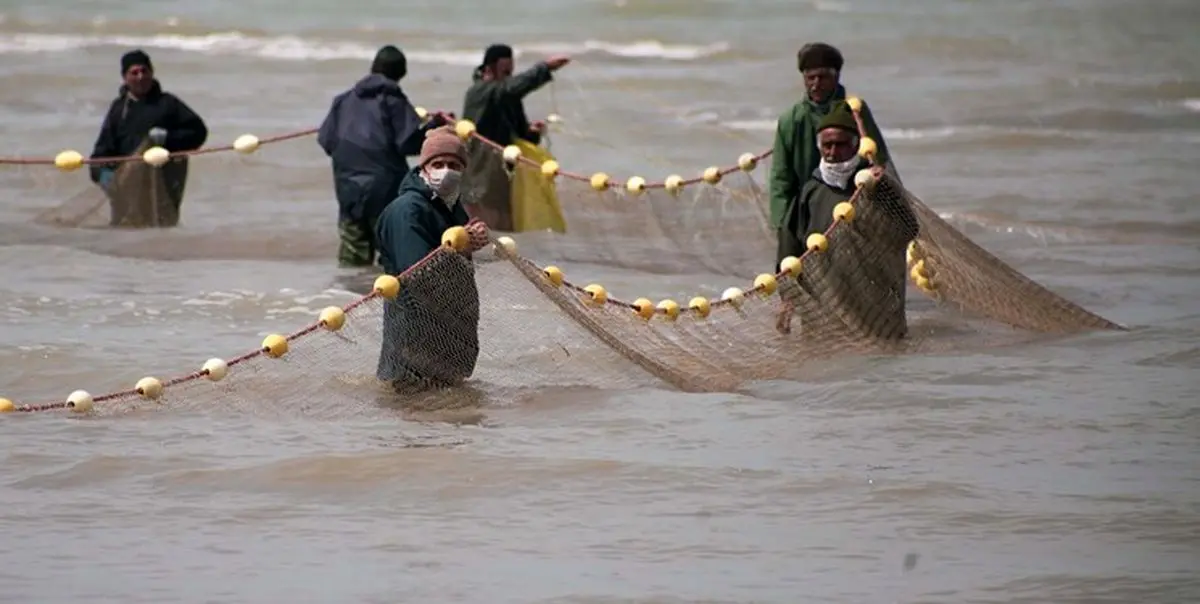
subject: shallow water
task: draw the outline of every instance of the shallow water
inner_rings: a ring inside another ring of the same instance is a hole
[[[1198,414],[1200,217],[1193,202],[1200,113],[1196,6],[1183,1],[982,4],[951,2],[521,2],[522,12],[356,2],[352,10],[266,1],[0,5],[0,113],[8,157],[89,148],[102,109],[115,91],[117,55],[132,43],[151,51],[164,84],[203,114],[218,145],[248,131],[264,135],[314,126],[332,97],[362,72],[378,44],[398,42],[412,62],[405,86],[421,105],[456,109],[479,47],[505,38],[520,48],[577,53],[552,90],[529,97],[531,115],[557,111],[567,119],[552,148],[567,169],[654,178],[693,172],[769,146],[773,119],[797,93],[793,54],[799,42],[821,35],[847,51],[847,85],[872,103],[910,188],[986,247],[1043,284],[1132,329],[945,355],[837,360],[810,381],[758,383],[742,394],[687,395],[656,388],[547,388],[485,410],[483,423],[413,422],[392,410],[331,400],[262,400],[89,418],[24,413],[1,418],[0,601],[487,602],[1188,602],[1200,599]],[[63,231],[30,225],[31,216],[86,188],[86,176],[4,167],[0,211],[0,395],[36,402],[60,399],[76,387],[102,393],[142,374],[173,375],[256,345],[264,332],[297,330],[322,306],[351,299],[334,264],[329,167],[311,139],[266,147],[253,157],[214,156],[195,161],[180,229],[164,232]],[[628,297],[717,293],[735,280],[694,269],[664,276],[556,258],[547,244],[535,256]],[[477,10],[485,24],[462,27],[463,14]],[[586,257],[586,244],[572,243],[572,259]]]

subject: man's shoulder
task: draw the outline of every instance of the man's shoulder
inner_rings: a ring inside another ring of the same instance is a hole
[[[480,80],[473,81],[471,85],[466,89],[465,96],[466,99],[481,99],[486,97],[501,89],[500,83],[494,81]]]
[[[819,192],[829,187],[819,178],[814,175],[809,175],[809,176],[802,187],[798,196],[802,200],[808,199]]]
[[[801,119],[810,113],[810,105],[802,99],[794,103],[780,114],[779,119],[786,119],[794,121]]]
[[[177,95],[171,92],[164,90],[160,90],[159,97],[161,100],[171,104],[179,104],[183,102],[181,98]]]
[[[425,201],[418,192],[411,190],[405,190],[400,192],[392,202],[388,204],[384,211],[384,215],[406,220],[416,218],[421,216],[425,213],[424,210]]]
[[[160,100],[170,111],[174,111],[187,104],[176,94],[163,90],[160,94]]]
[[[777,118],[777,124],[781,124],[793,122],[794,123],[798,105],[792,105],[779,114]]]
[[[382,218],[387,220],[395,226],[402,224],[406,225],[417,222],[423,222],[433,211],[428,200],[417,190],[409,188],[402,190],[399,194],[383,211]]]
[[[810,116],[811,112],[808,104],[802,100],[795,103],[790,107],[782,112],[777,119],[777,128],[781,129],[795,126],[799,124]]]

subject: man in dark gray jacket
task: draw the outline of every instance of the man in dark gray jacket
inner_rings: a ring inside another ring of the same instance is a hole
[[[401,183],[410,170],[405,157],[418,154],[427,131],[452,121],[454,117],[437,111],[424,125],[399,85],[407,70],[406,57],[400,49],[389,45],[379,50],[372,64],[370,74],[360,80],[350,89],[336,96],[318,134],[318,143],[332,160],[335,191],[339,208],[339,267],[359,267],[375,265],[378,248],[375,238],[376,224],[383,210],[397,196]]]

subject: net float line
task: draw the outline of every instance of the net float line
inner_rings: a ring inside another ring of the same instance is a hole
[[[142,378],[131,388],[95,396],[85,390],[74,390],[62,401],[26,404],[18,404],[7,398],[0,398],[0,412],[37,412],[64,409],[77,413],[91,412],[96,404],[137,399],[152,401],[159,400],[167,389],[203,379],[215,382],[223,380],[239,365],[258,357],[281,358],[288,354],[294,343],[320,331],[338,332],[358,308],[377,298],[394,299],[400,292],[409,275],[442,253],[466,253],[470,245],[469,235],[465,228],[456,226],[446,230],[442,237],[442,246],[400,275],[380,275],[375,280],[371,292],[343,306],[330,306],[321,310],[315,322],[289,334],[272,333],[266,336],[259,347],[229,359],[214,357],[203,363],[199,370],[165,380],[151,376]],[[610,306],[630,311],[629,317],[647,321],[654,319],[674,321],[682,317],[704,320],[716,311],[738,309],[749,296],[771,297],[778,289],[780,280],[787,278],[799,279],[803,272],[803,263],[809,256],[828,252],[831,233],[854,220],[860,194],[875,184],[875,176],[865,168],[855,178],[857,189],[851,198],[836,205],[833,211],[834,222],[825,233],[813,233],[806,239],[806,250],[800,257],[790,256],[781,260],[779,272],[757,274],[749,288],[729,287],[717,299],[698,295],[690,299],[686,308],[672,299],[663,299],[656,303],[646,296],[629,301],[612,296],[604,286],[594,283],[583,285],[567,280],[562,270],[554,265],[540,265],[519,255],[516,242],[512,237],[502,236],[491,241],[496,255],[512,262],[532,267],[550,286],[571,290],[588,302],[587,307],[594,309]],[[926,267],[921,249],[914,244],[909,247],[910,276],[923,292],[935,297],[937,289],[932,268]]]
[[[772,156],[771,148],[758,153],[747,152],[740,155],[734,164],[726,166],[714,165],[705,168],[698,176],[687,178],[674,173],[659,181],[649,181],[641,176],[631,176],[622,181],[602,171],[589,174],[564,170],[555,159],[540,163],[522,156],[520,149],[514,145],[503,146],[478,134],[474,122],[462,118],[454,123],[454,130],[462,140],[476,139],[501,153],[508,164],[523,163],[539,170],[543,176],[552,180],[560,176],[572,180],[586,183],[598,192],[620,187],[635,195],[653,189],[663,189],[676,195],[686,187],[700,183],[716,185],[727,175],[738,171],[753,172],[762,160]],[[52,157],[0,157],[0,165],[53,166],[63,172],[73,172],[84,166],[142,161],[157,168],[174,159],[234,151],[246,155],[253,154],[263,146],[314,135],[320,130],[311,128],[263,138],[249,133],[237,137],[232,144],[207,147],[186,151],[171,152],[160,146],[151,147],[142,153],[127,156],[87,158],[75,150],[65,150]],[[859,112],[862,106],[862,98],[851,96],[846,99],[859,125],[860,135],[860,156],[873,157],[877,148],[876,142],[865,134]],[[415,110],[423,122],[430,120],[429,111],[418,106]],[[546,121],[553,124],[560,123],[562,118],[552,113]]]

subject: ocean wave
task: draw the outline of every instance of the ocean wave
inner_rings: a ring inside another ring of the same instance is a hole
[[[1200,113],[1200,98],[1190,98],[1182,101],[1182,105],[1188,110],[1194,112]]]
[[[882,129],[884,136],[889,140],[915,140],[948,138],[973,129],[969,128],[958,128],[947,126],[924,128]],[[733,120],[724,123],[725,127],[736,130],[752,132],[773,132],[776,128],[776,120]]]
[[[910,128],[883,128],[882,132],[888,141],[932,141],[937,140],[989,142],[997,147],[1011,148],[1056,142],[1066,144],[1078,144],[1091,143],[1117,135],[1127,139],[1140,137],[1189,144],[1193,144],[1200,139],[1194,132],[1178,131],[1167,132],[1147,129],[1142,131],[1108,130],[1084,127],[1080,124],[1068,124],[1067,127],[1024,127],[1000,125],[968,125],[952,126],[948,125]],[[775,132],[776,120],[719,120],[712,122],[728,129],[749,132]],[[1196,108],[1188,108],[1200,113],[1200,99],[1196,99]]]
[[[239,55],[290,61],[370,60],[380,46],[346,41],[306,39],[298,36],[255,36],[236,31],[195,35],[162,33],[145,36],[36,33],[9,33],[0,35],[0,54],[34,54],[64,52],[99,47],[140,47],[150,49],[163,49],[214,55]],[[527,54],[542,55],[559,53],[577,55],[597,54],[627,59],[656,59],[674,61],[692,61],[729,51],[730,44],[723,42],[700,46],[667,44],[654,40],[627,42],[613,42],[598,40],[586,40],[579,42],[546,42],[514,46],[517,57]],[[480,61],[482,50],[476,49],[405,49],[411,62],[474,67]]]
[[[817,0],[810,4],[819,12],[848,13],[852,11],[852,7],[848,4],[843,2],[834,2]]]

